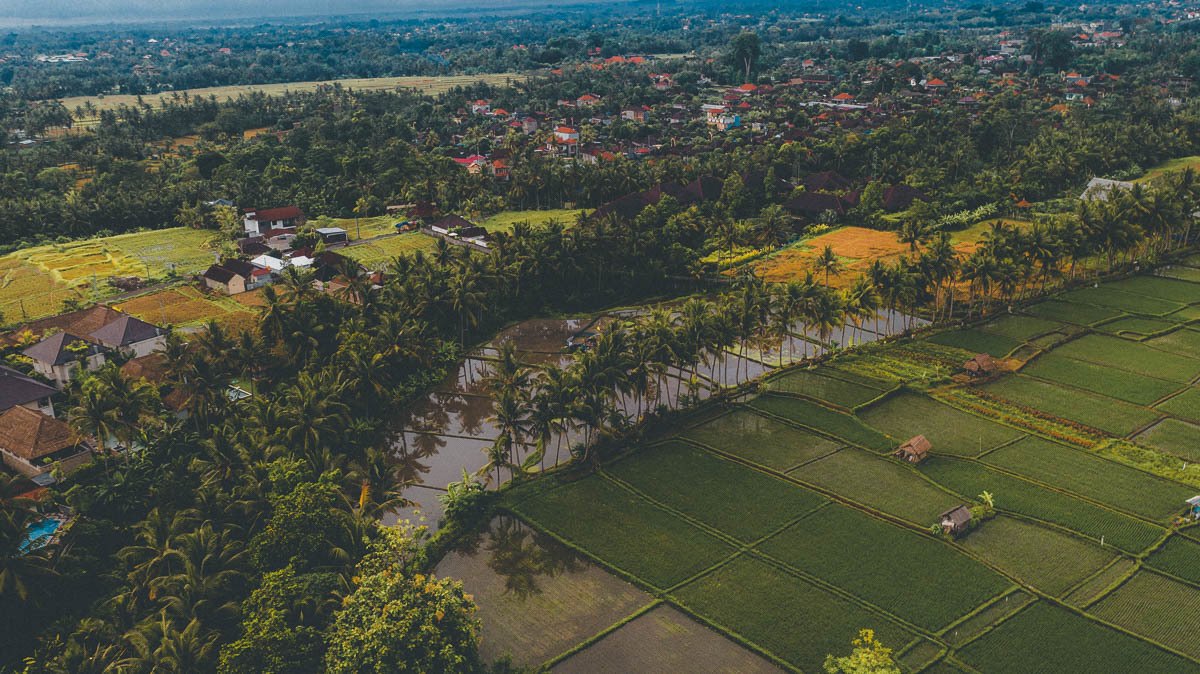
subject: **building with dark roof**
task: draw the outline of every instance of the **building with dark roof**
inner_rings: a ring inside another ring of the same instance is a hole
[[[0,413],[13,407],[20,406],[54,416],[54,410],[51,397],[57,392],[55,388],[11,368],[0,366]]]
[[[93,371],[105,363],[105,351],[100,344],[67,332],[58,332],[25,349],[22,353],[33,361],[34,369],[41,375],[55,382],[60,388],[70,381],[81,368],[87,371]]]
[[[0,455],[7,466],[23,475],[34,479],[47,474],[57,466],[64,472],[70,472],[90,460],[90,446],[65,423],[25,407],[15,406],[0,415]]]
[[[119,349],[133,357],[144,356],[157,350],[165,342],[166,330],[129,315],[123,315],[112,322],[91,333],[89,337],[93,340],[110,349]]]
[[[291,229],[303,225],[306,221],[306,217],[302,210],[295,206],[284,206],[284,207],[264,209],[250,209],[246,211],[244,218],[244,228],[246,236],[259,236],[272,229]]]

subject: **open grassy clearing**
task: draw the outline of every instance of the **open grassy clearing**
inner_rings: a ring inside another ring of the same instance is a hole
[[[1163,546],[1150,555],[1146,562],[1149,566],[1200,585],[1200,544],[1188,538],[1176,535],[1169,538]]]
[[[1121,310],[1055,299],[1051,299],[1040,302],[1029,307],[1025,311],[1030,315],[1047,319],[1067,322],[1082,326],[1086,326],[1113,319],[1124,315]]]
[[[1170,352],[1127,340],[1105,335],[1091,334],[1069,342],[1055,349],[1054,356],[1063,356],[1149,377],[1186,384],[1200,374],[1200,360],[1187,355]]]
[[[646,448],[611,465],[608,469],[613,476],[630,484],[653,499],[682,512],[744,542],[754,541],[781,527],[796,517],[826,502],[824,497],[796,485],[714,455],[693,445],[675,441]]]
[[[537,533],[511,516],[499,516],[493,520],[476,545],[450,553],[436,566],[437,576],[463,579],[466,591],[475,597],[482,625],[481,654],[489,661],[505,655],[512,656],[516,665],[535,666],[566,651],[651,602],[652,598],[644,592],[597,567],[555,541]]]
[[[606,480],[593,476],[533,497],[516,505],[518,513],[620,569],[660,589],[668,588],[712,565],[733,552],[730,546],[640,497]]]
[[[783,672],[782,668],[702,625],[672,606],[661,605],[619,628],[599,641],[555,666],[551,671],[555,674],[592,674],[596,672],[676,672],[695,671],[700,662],[706,672],[736,674],[774,674]]]
[[[934,521],[938,514],[960,503],[958,499],[925,480],[916,472],[897,462],[879,457],[854,448],[847,448],[837,453],[800,467],[790,473],[799,479],[828,489],[851,500],[924,527]]]
[[[1180,388],[1180,383],[1143,376],[1134,376],[1127,372],[1094,363],[1082,361],[1051,353],[1040,357],[1022,370],[1023,374],[1078,388],[1140,405],[1150,405]]]
[[[993,494],[998,509],[1050,522],[1135,554],[1154,544],[1165,533],[1164,529],[1135,518],[1039,486],[1018,478],[999,473],[975,462],[934,457],[920,466],[922,472],[944,486],[964,496],[974,496],[986,490]]]
[[[1055,384],[1015,373],[985,385],[983,389],[986,393],[1072,421],[1118,436],[1123,436],[1151,422],[1158,416],[1153,410],[1101,395],[1066,389]]]
[[[961,540],[963,545],[999,568],[1049,595],[1059,595],[1113,561],[1115,553],[1067,534],[1032,523],[1001,515],[985,523]]]
[[[1151,519],[1165,520],[1178,512],[1184,500],[1195,494],[1193,489],[1098,457],[1081,450],[1069,448],[1040,438],[1029,437],[990,453],[982,459],[986,463],[1033,479]]]
[[[1200,426],[1176,419],[1166,418],[1150,427],[1135,438],[1136,442],[1192,462],[1200,461]]]
[[[998,358],[1005,357],[1021,345],[1021,342],[1006,335],[987,332],[976,329],[965,329],[942,332],[931,336],[926,340],[933,343],[960,348],[975,353],[986,353]]]
[[[1060,298],[1067,301],[1115,309],[1123,312],[1153,316],[1164,316],[1182,308],[1185,304],[1130,292],[1125,292],[1112,288],[1106,284],[1098,287],[1091,287],[1074,290],[1062,294]]]
[[[932,631],[940,629],[1010,586],[1009,581],[936,539],[883,522],[851,508],[833,504],[807,517],[759,546],[759,550],[795,568],[819,577],[908,621]]]
[[[503,86],[512,82],[524,80],[525,76],[515,73],[497,73],[493,74],[442,76],[418,76],[361,78],[265,84],[210,87],[190,89],[145,96],[125,95],[78,96],[59,99],[67,109],[73,110],[90,102],[99,111],[116,109],[122,106],[138,106],[139,98],[153,107],[161,107],[164,102],[186,93],[193,97],[216,97],[218,101],[237,99],[240,95],[260,92],[269,96],[277,96],[289,92],[312,92],[321,87],[337,84],[346,89],[358,91],[371,91],[411,89],[432,95],[441,94],[455,87],[484,82],[494,86]]]
[[[365,267],[376,270],[385,269],[395,257],[421,251],[433,251],[437,242],[433,237],[417,232],[406,232],[369,241],[340,249],[339,253],[357,261]]]
[[[585,213],[586,209],[551,209],[542,210],[506,211],[493,215],[478,223],[490,233],[499,232],[511,232],[515,224],[524,223],[536,227],[542,226],[551,222],[556,222],[566,227],[570,227],[574,225],[581,213]]]
[[[1078,672],[1093,674],[1182,674],[1200,671],[1200,665],[1160,649],[1137,638],[1088,620],[1084,617],[1044,602],[1037,602],[959,651],[955,657],[980,671],[990,674],[1020,674]]]
[[[784,376],[771,380],[768,385],[770,390],[775,391],[798,394],[819,399],[849,409],[853,409],[883,395],[885,390],[862,385],[824,374],[822,370],[796,370]]]
[[[737,408],[729,413],[685,431],[681,436],[772,469],[783,471],[832,452],[841,446],[839,442],[801,430],[785,423],[760,415],[747,408]]]
[[[1200,156],[1189,156],[1167,160],[1149,169],[1140,177],[1133,180],[1134,183],[1151,181],[1167,173],[1183,171],[1187,169],[1200,170]]]
[[[1196,639],[1195,628],[1200,619],[1200,590],[1149,571],[1139,571],[1132,578],[1089,609],[1091,613],[1140,635],[1194,657],[1200,657],[1200,639]]]
[[[1019,342],[1025,342],[1040,335],[1063,330],[1067,325],[1061,322],[1031,316],[1015,315],[1007,315],[980,326],[983,331],[994,334],[1004,336]]]
[[[1022,436],[1022,431],[983,419],[954,408],[917,393],[903,392],[867,409],[859,414],[871,426],[882,430],[894,438],[905,440],[920,434],[925,435],[933,445],[933,453],[973,456]]]
[[[742,555],[731,562],[677,590],[674,594],[677,601],[707,619],[730,630],[805,671],[819,672],[827,654],[843,652],[861,628],[874,628],[879,639],[898,648],[912,639],[913,635],[892,621],[851,601],[810,584],[763,561]]]
[[[806,427],[872,450],[880,452],[888,451],[894,444],[886,435],[864,424],[856,417],[838,412],[818,404],[794,398],[767,394],[759,397],[749,403],[750,407],[788,419]]]

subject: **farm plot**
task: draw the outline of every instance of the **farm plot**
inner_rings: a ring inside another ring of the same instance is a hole
[[[865,409],[860,415],[865,422],[897,439],[906,439],[923,433],[933,445],[933,452],[965,456],[975,456],[987,450],[1023,436],[1022,431],[977,417],[934,400],[922,394],[906,392]]]
[[[224,322],[231,320],[237,321],[239,313],[252,317],[254,309],[231,297],[204,294],[193,286],[181,286],[148,293],[116,304],[114,308],[154,324],[175,326],[200,324],[209,320]]]
[[[1139,443],[1192,462],[1200,461],[1200,426],[1190,423],[1169,418],[1160,421],[1138,435],[1135,440]],[[1188,392],[1196,390],[1190,388]]]
[[[1154,544],[1164,534],[1164,529],[1135,518],[1122,514],[987,468],[975,462],[935,457],[920,465],[921,471],[943,486],[965,496],[978,494],[985,490],[993,493],[997,509],[1053,523],[1135,554]]]
[[[1063,300],[1120,310],[1124,312],[1152,316],[1164,316],[1185,307],[1183,303],[1117,290],[1106,284],[1101,286],[1070,291],[1060,296]]]
[[[1200,639],[1196,638],[1195,627],[1200,618],[1200,590],[1152,572],[1140,571],[1124,584],[1089,609],[1094,614],[1135,633],[1194,657],[1200,657]]]
[[[729,413],[686,431],[680,436],[775,470],[785,471],[802,463],[833,452],[841,446],[839,442],[801,430],[787,424],[758,414],[747,408],[738,408]]]
[[[341,249],[339,253],[357,261],[364,266],[376,270],[384,269],[396,257],[419,251],[432,251],[435,247],[436,240],[432,237],[418,232],[408,232],[371,240]]]
[[[844,414],[818,404],[794,398],[767,394],[761,396],[750,402],[749,406],[767,413],[779,416],[805,427],[878,452],[887,451],[893,447],[893,441],[884,434],[864,424],[855,416]]]
[[[1037,602],[959,651],[955,657],[978,670],[992,674],[1019,674],[1075,672],[1087,672],[1091,674],[1180,674],[1200,672],[1200,665],[1167,652],[1141,640],[1089,620],[1082,616],[1044,602]]]
[[[552,222],[557,222],[565,228],[569,228],[575,224],[580,214],[586,211],[578,209],[552,209],[544,210],[504,211],[491,216],[478,223],[490,233],[499,232],[511,232],[514,226],[518,224],[527,224],[533,227],[543,226]]]
[[[1048,594],[1057,596],[1113,561],[1115,553],[1067,534],[1038,525],[1002,515],[984,523],[961,540],[964,546],[1006,572]]]
[[[681,605],[805,671],[820,671],[826,654],[842,652],[862,627],[874,629],[881,642],[899,647],[912,639],[914,635],[887,618],[840,596],[810,584],[764,561],[742,556],[677,590],[674,597]]]
[[[668,588],[711,566],[734,551],[730,546],[640,497],[606,480],[593,476],[532,497],[516,505],[518,513],[593,554],[600,559],[656,587]],[[587,511],[588,517],[579,516]]]
[[[998,598],[989,605],[963,621],[946,630],[942,636],[950,645],[958,645],[964,643],[977,636],[996,623],[1019,610],[1035,600],[1034,596],[1021,590],[1015,590]]]
[[[936,539],[891,525],[850,508],[834,504],[811,514],[756,548],[792,567],[821,578],[901,618],[932,631],[940,629],[1010,586],[1009,581]]]
[[[921,526],[926,526],[935,520],[938,514],[960,503],[954,496],[938,488],[904,465],[852,448],[847,449],[805,465],[791,472],[796,478],[830,490],[852,501],[898,517]]]
[[[1067,390],[1055,384],[1019,374],[1014,374],[985,385],[982,389],[989,394],[999,396],[1014,403],[1039,410],[1048,414],[1085,425],[1121,437],[1152,422],[1158,415],[1149,409],[1112,398],[1076,390]]]
[[[1021,342],[1008,336],[974,329],[964,329],[943,332],[931,336],[926,340],[932,343],[960,348],[975,353],[987,353],[998,358],[1005,357],[1021,345]]]
[[[448,554],[435,568],[436,575],[463,579],[465,590],[475,597],[482,624],[481,655],[490,661],[509,654],[518,665],[535,666],[569,649],[650,603],[653,599],[644,592],[604,571],[555,541],[534,531],[510,516],[500,516],[494,519],[476,544]]]
[[[1173,332],[1147,340],[1145,344],[1152,347],[1175,353],[1190,354],[1200,354],[1200,331],[1187,328],[1182,328]]]
[[[1030,315],[1047,319],[1067,322],[1082,326],[1086,326],[1113,319],[1123,315],[1122,310],[1060,300],[1051,299],[1033,305],[1024,310]]]
[[[845,287],[862,275],[875,260],[886,260],[897,259],[908,250],[907,245],[900,242],[894,232],[851,226],[841,228],[800,242],[749,264],[755,273],[769,282],[785,282],[799,280],[812,271],[816,257],[828,245],[843,262],[844,270],[842,274],[829,278],[830,284],[836,287]]]
[[[796,517],[826,502],[824,497],[796,485],[714,455],[707,451],[678,441],[670,441],[664,444],[645,448],[615,463],[607,469],[613,476],[630,484],[653,499],[745,542],[750,542],[778,529]]]
[[[1172,536],[1162,547],[1154,552],[1147,560],[1147,564],[1154,568],[1195,583],[1200,584],[1200,544],[1190,539],[1180,536]]]
[[[1180,418],[1200,423],[1200,389],[1189,387],[1178,394],[1158,404],[1156,408]]]
[[[980,327],[983,331],[1007,337],[1018,342],[1026,342],[1038,336],[1062,330],[1066,325],[1062,322],[1030,316],[1016,315],[1008,315],[989,322]]]
[[[1152,318],[1136,317],[1131,316],[1123,318],[1097,326],[1095,329],[1100,332],[1125,338],[1139,340],[1163,333],[1178,327],[1177,323],[1168,320]]]
[[[1196,282],[1200,282],[1200,269],[1179,265],[1173,265],[1158,269],[1154,272],[1157,276],[1185,281]]]
[[[1131,376],[1128,372],[1051,353],[1040,357],[1022,370],[1023,374],[1082,389],[1140,405],[1149,405],[1180,388],[1179,382],[1162,380],[1147,376]]]
[[[1154,378],[1182,383],[1189,382],[1200,373],[1200,360],[1183,355],[1152,348],[1142,344],[1109,336],[1092,334],[1055,348],[1054,355],[1067,357]]]
[[[853,409],[885,394],[885,389],[867,386],[827,375],[824,370],[798,370],[771,381],[769,385],[771,390],[802,395],[819,399],[844,408]]]
[[[1200,284],[1154,276],[1140,275],[1113,282],[1106,283],[1105,287],[1125,292],[1186,304],[1200,302]]]
[[[1133,559],[1122,557],[1074,588],[1063,598],[1066,603],[1082,608],[1094,602],[1098,597],[1106,592],[1116,583],[1134,571],[1137,564]]]
[[[985,455],[983,462],[1004,469],[1150,519],[1165,520],[1177,512],[1184,500],[1195,494],[1186,486],[1074,449],[1036,437],[1029,437]]]
[[[553,674],[591,674],[597,672],[666,672],[701,671],[714,673],[781,674],[783,669],[702,625],[672,606],[662,605],[624,625],[602,639],[552,668]]]

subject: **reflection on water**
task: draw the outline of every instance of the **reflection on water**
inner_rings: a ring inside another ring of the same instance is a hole
[[[458,548],[455,552],[470,557],[484,555],[488,568],[503,579],[504,592],[520,599],[528,599],[540,593],[539,581],[566,573],[579,573],[587,563],[578,554],[549,537],[530,528],[512,516],[499,514],[491,523],[487,531]]]

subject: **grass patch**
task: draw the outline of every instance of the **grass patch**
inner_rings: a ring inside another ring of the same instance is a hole
[[[1119,588],[1091,607],[1090,611],[1098,616],[1157,642],[1168,646],[1193,657],[1200,657],[1200,639],[1196,638],[1195,628],[1200,621],[1200,590],[1152,572],[1140,571]]]
[[[972,456],[1024,435],[1021,431],[977,417],[934,400],[922,394],[905,392],[864,410],[861,414],[862,419],[875,428],[879,428],[895,438],[904,440],[919,434],[925,435],[933,445],[933,452],[964,456]]]
[[[1015,403],[1037,409],[1048,414],[1085,425],[1118,436],[1123,436],[1153,421],[1158,415],[1149,409],[1105,396],[1074,390],[1067,390],[1055,384],[1016,373],[984,386],[983,390],[990,394],[1002,397]]]
[[[1047,489],[1018,478],[993,471],[978,463],[934,457],[920,466],[922,472],[944,486],[964,496],[976,495],[986,490],[993,494],[998,509],[1053,523],[1134,554],[1139,553],[1155,543],[1164,533],[1164,529],[1135,518],[1085,502],[1065,494]]]
[[[975,353],[987,353],[995,357],[1005,357],[1019,346],[1021,342],[1005,335],[992,333],[973,329],[966,329],[942,332],[928,337],[927,341],[936,344],[957,347]]]
[[[833,377],[822,375],[819,371],[797,370],[770,381],[770,390],[804,395],[815,398],[846,408],[852,409],[880,397],[885,391]]]
[[[960,503],[955,497],[941,490],[904,465],[857,450],[849,448],[794,470],[791,474],[800,479],[828,489],[853,501],[923,526],[932,523],[940,513]]]
[[[1069,594],[1064,597],[1064,601],[1074,606],[1082,608],[1088,605],[1101,595],[1110,589],[1110,587],[1132,571],[1136,565],[1135,561],[1123,557],[1118,559],[1104,569],[1076,587]]]
[[[1065,325],[1061,322],[1038,317],[1018,315],[1007,315],[983,325],[981,329],[987,332],[1007,337],[1018,342],[1025,342],[1035,337],[1060,330]]]
[[[1104,321],[1113,319],[1123,315],[1122,311],[1116,309],[1060,300],[1050,299],[1030,306],[1025,311],[1032,316],[1071,323],[1084,326],[1089,326]]]
[[[1200,461],[1200,426],[1190,423],[1170,418],[1166,418],[1153,425],[1135,438],[1137,442],[1190,461]],[[1196,389],[1189,389],[1190,393]]]
[[[1064,533],[1031,523],[1003,516],[987,522],[963,539],[963,545],[1001,569],[1046,593],[1057,596],[1094,573],[1114,559],[1115,553]]]
[[[1179,383],[1145,376],[1136,377],[1120,370],[1070,358],[1053,353],[1040,357],[1021,371],[1025,374],[1075,387],[1140,405],[1149,405],[1178,389]]]
[[[953,645],[958,645],[973,638],[1003,618],[1014,613],[1034,600],[1033,596],[1023,591],[1018,590],[1008,594],[994,602],[962,622],[947,630],[943,637],[947,642]]]
[[[376,270],[384,269],[394,258],[421,250],[426,251],[432,251],[435,247],[436,240],[432,237],[418,232],[406,232],[384,238],[376,239],[356,245],[342,248],[339,253],[357,261],[364,266]]]
[[[779,421],[763,416],[745,408],[739,408],[713,420],[685,431],[681,436],[775,470],[784,471],[801,463],[828,454],[841,446],[839,442],[801,430]]]
[[[1164,520],[1176,514],[1184,500],[1195,494],[1189,488],[1144,472],[1106,460],[1080,450],[1073,449],[1039,438],[1029,437],[988,454],[983,460],[987,463],[1151,519]]]
[[[1164,545],[1153,553],[1147,558],[1146,563],[1152,567],[1192,582],[1200,584],[1200,544],[1185,537],[1175,535],[1168,539]]]
[[[1089,620],[1082,616],[1044,602],[1038,602],[959,651],[956,658],[980,671],[992,674],[1016,674],[1068,672],[1137,672],[1141,674],[1177,674],[1200,671],[1200,665],[1171,654],[1138,639]]]
[[[1109,336],[1091,334],[1067,343],[1055,349],[1054,355],[1067,357],[1158,379],[1183,383],[1189,382],[1200,373],[1200,360],[1150,347],[1142,344]]]
[[[1200,269],[1184,266],[1175,265],[1169,267],[1157,269],[1154,274],[1163,277],[1192,282],[1200,282]]]
[[[1200,331],[1183,328],[1173,332],[1147,340],[1145,344],[1152,347],[1175,353],[1200,353]]]
[[[722,458],[689,444],[676,441],[642,449],[612,465],[609,470],[614,476],[629,483],[652,498],[745,542],[753,541],[777,529],[801,514],[809,511],[826,501],[824,497],[796,485]]]
[[[1011,584],[1001,576],[936,539],[894,526],[852,509],[834,504],[816,512],[760,545],[758,549],[796,568],[819,577],[908,621],[935,632],[1007,588]]]
[[[895,444],[886,435],[862,423],[857,417],[837,412],[819,404],[788,397],[766,394],[748,403],[751,407],[782,417],[808,428],[878,452],[888,451]]]
[[[1099,331],[1111,335],[1131,337],[1137,339],[1143,339],[1176,328],[1178,324],[1164,319],[1129,316],[1095,327]]]
[[[601,478],[593,476],[530,498],[516,506],[517,512],[586,550],[602,560],[659,588],[670,587],[712,565],[732,552],[731,547],[694,526],[655,506],[644,499]]]
[[[1185,304],[1115,289],[1109,283],[1098,287],[1091,287],[1070,291],[1060,296],[1063,300],[1120,310],[1124,312],[1152,316],[1164,316],[1182,308]]]
[[[579,216],[585,210],[577,209],[552,209],[544,210],[506,211],[491,216],[478,223],[490,233],[499,232],[511,232],[514,226],[519,223],[524,223],[534,227],[540,227],[552,222],[557,222],[567,228],[575,224]]]
[[[717,624],[738,634],[804,671],[820,671],[825,658],[829,653],[843,653],[861,628],[872,628],[882,642],[899,648],[915,636],[886,617],[870,611],[851,601],[809,584],[763,561],[742,556],[678,590],[675,594],[681,604]]]
[[[1180,393],[1158,404],[1156,408],[1180,418],[1200,423],[1200,389],[1189,387]]]
[[[1148,275],[1140,275],[1105,284],[1106,288],[1141,295],[1152,298],[1187,304],[1200,302],[1200,284]]]

